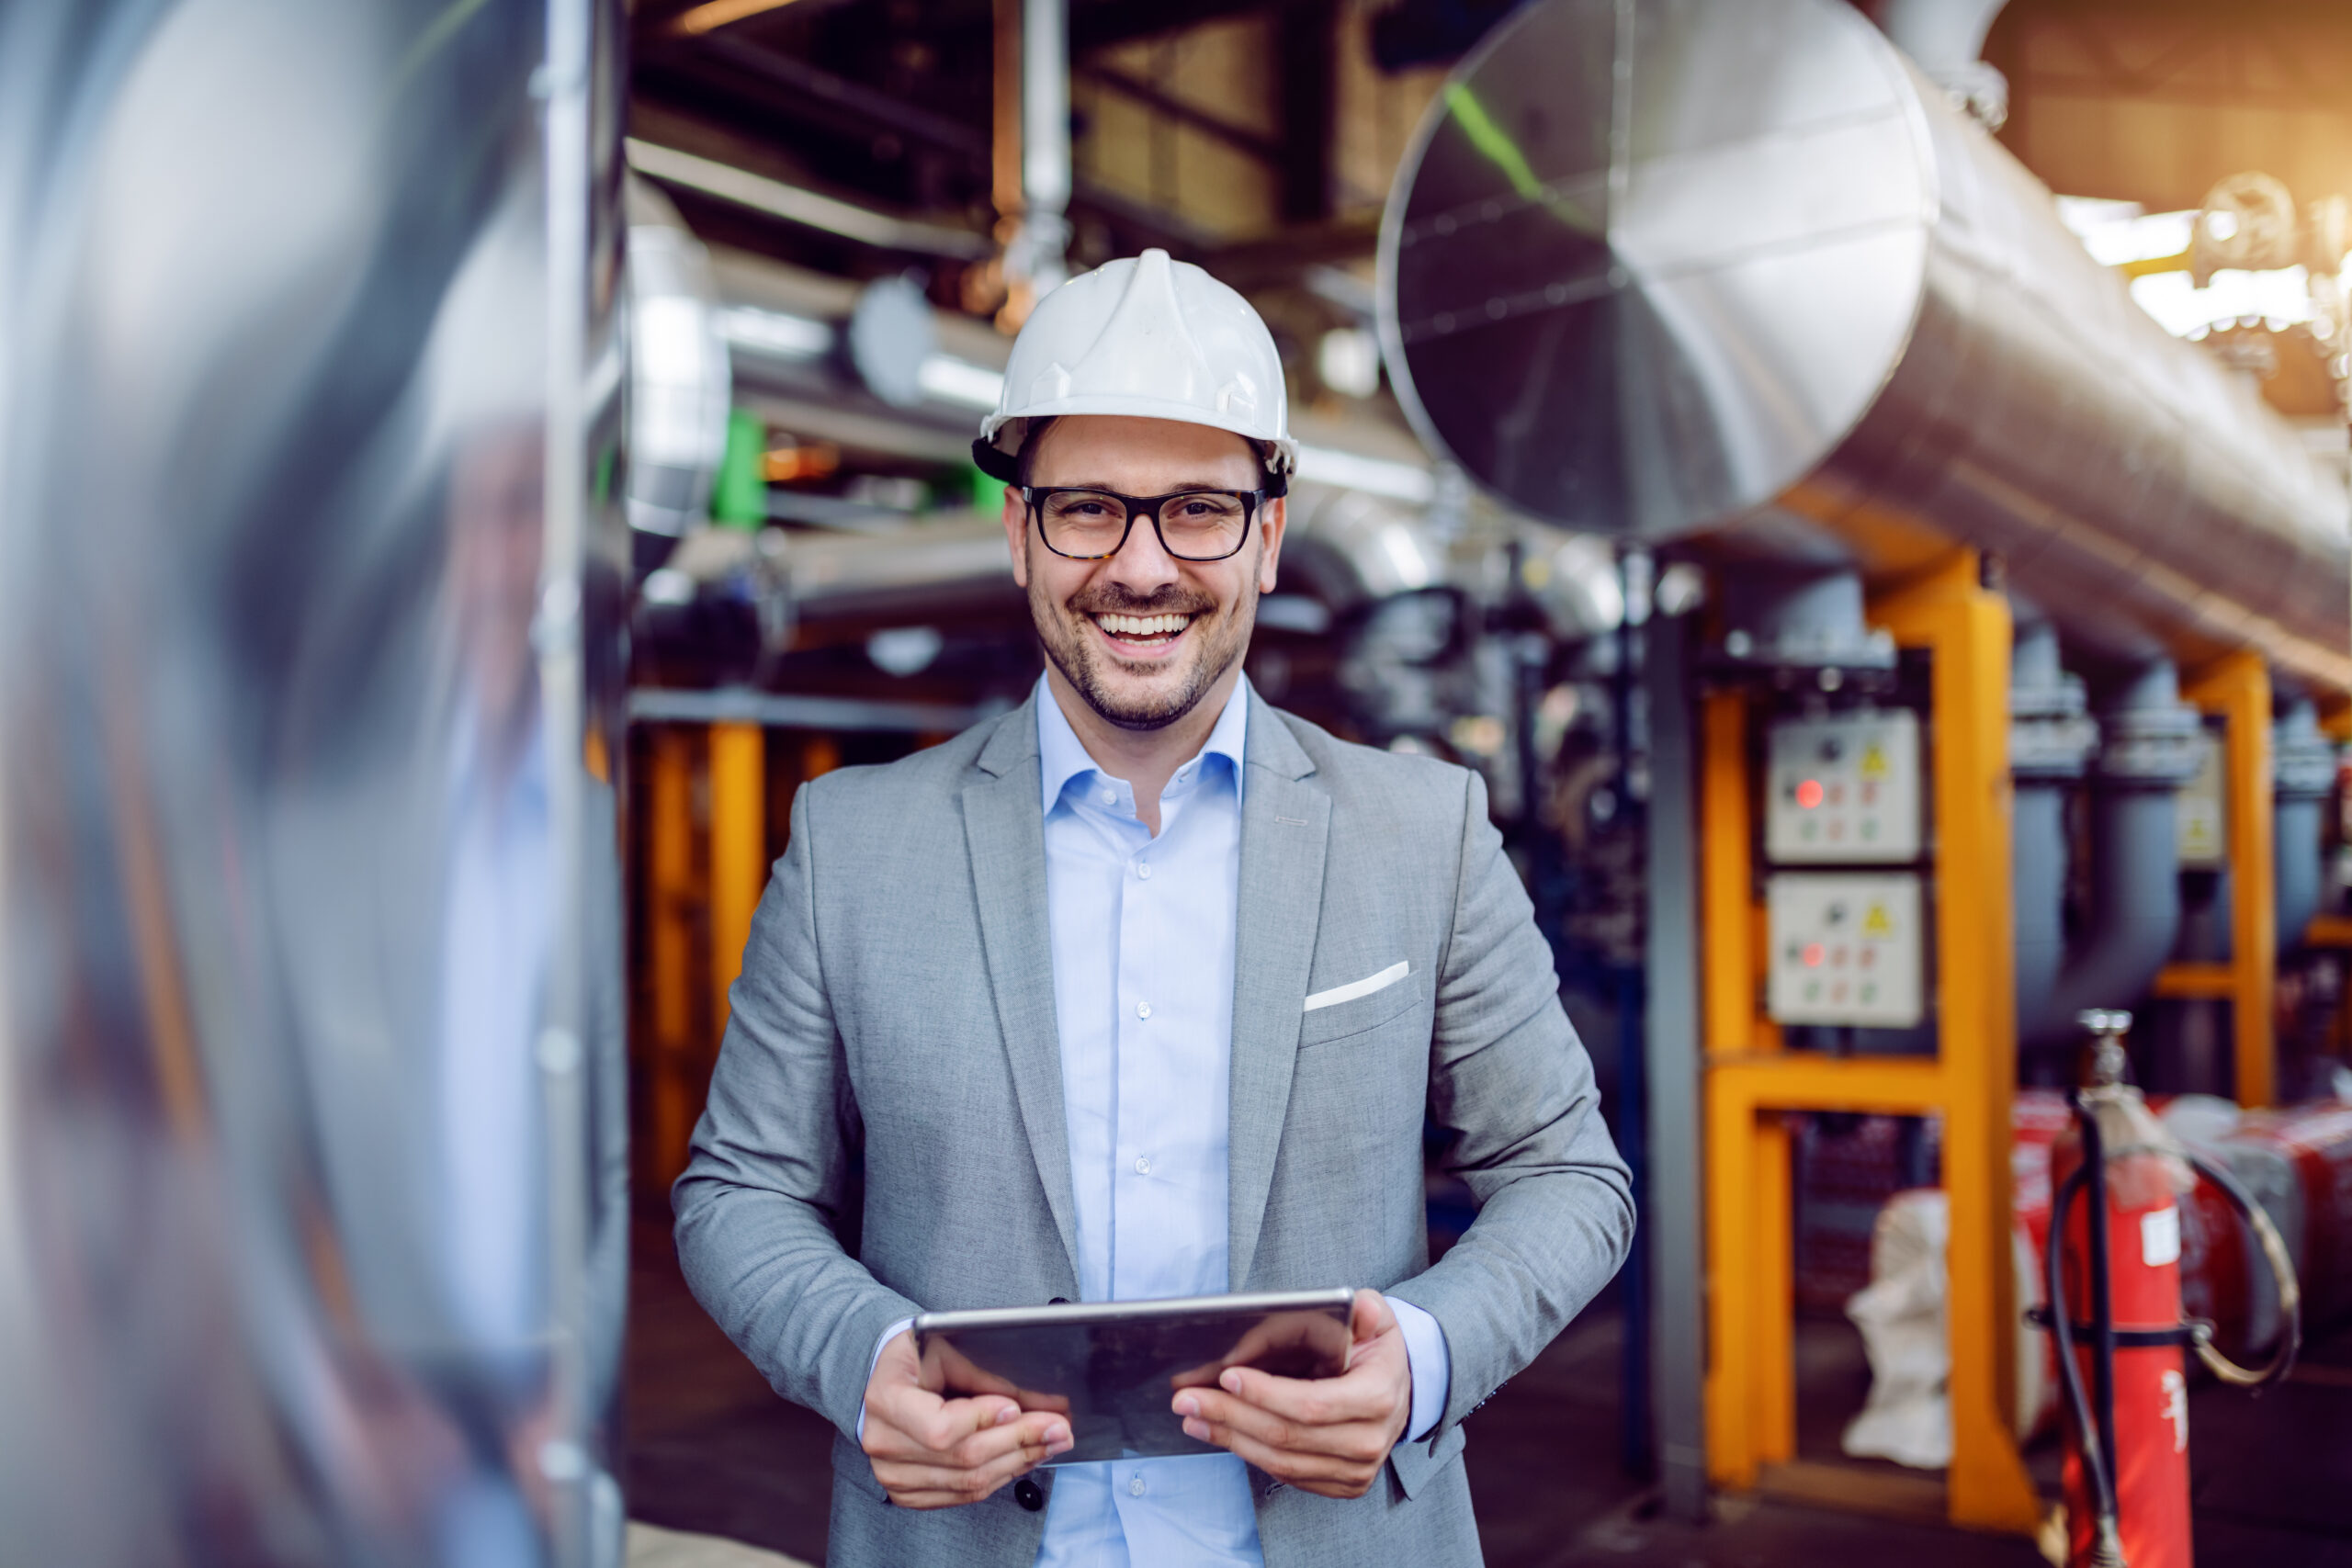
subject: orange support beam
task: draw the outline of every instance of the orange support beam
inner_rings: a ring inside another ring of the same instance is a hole
[[[2232,899],[2232,1010],[2237,1100],[2247,1109],[2268,1107],[2277,1100],[2273,1014],[2278,935],[2276,925],[2270,682],[2260,656],[2241,650],[2222,657],[2187,683],[2185,698],[2225,721],[2224,754]]]
[[[2010,625],[2007,601],[1981,585],[1975,552],[1956,551],[1932,570],[1874,601],[1871,615],[1903,645],[1932,655],[1932,711],[1928,729],[1935,831],[1935,1001],[1939,1050],[1937,1058],[1843,1058],[1781,1051],[1779,1030],[1760,1015],[1745,699],[1736,694],[1708,696],[1702,715],[1700,807],[1703,1030],[1707,1053],[1705,1182],[1710,1365],[1705,1394],[1709,1475],[1721,1486],[1751,1487],[1760,1469],[1792,1458],[1794,1443],[1792,1169],[1783,1111],[1835,1110],[1942,1116],[1951,1231],[1948,1255],[1954,1453],[1945,1491],[1948,1517],[1960,1526],[2032,1534],[2041,1507],[2012,1437],[2017,1320],[2011,1246],[2010,1100],[2015,1074],[2007,711]]]
[[[2040,1503],[2014,1441],[2015,1362],[2020,1311],[2015,1292],[2010,1179],[2012,1099],[2016,1071],[2010,777],[2007,752],[2011,620],[2006,598],[1982,587],[1977,552],[1962,549],[1933,571],[1873,604],[1871,614],[1904,646],[1928,649],[1932,660],[1931,747],[1936,823],[1937,1003],[1940,1060],[1945,1077],[1943,1178],[1950,1213],[1948,1274],[1954,1458],[1948,1477],[1948,1510],[1954,1524],[2030,1533],[2040,1524]]]
[[[651,1032],[647,1133],[652,1182],[664,1185],[684,1170],[693,1126],[700,1110],[693,1036],[694,930],[698,897],[694,873],[693,750],[689,734],[675,726],[659,726],[650,735],[646,784],[647,808],[646,897]]]
[[[722,1034],[730,1013],[728,991],[740,973],[754,914],[768,880],[769,865],[765,849],[765,731],[756,724],[714,724],[709,732],[710,825],[709,901],[714,1033]]]

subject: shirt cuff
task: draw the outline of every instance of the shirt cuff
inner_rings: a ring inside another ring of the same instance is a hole
[[[869,1387],[875,1367],[878,1365],[879,1357],[892,1339],[910,1330],[914,1319],[907,1316],[889,1325],[879,1337],[869,1362]],[[854,1437],[862,1444],[865,1416],[865,1403],[862,1398]],[[1419,1391],[1417,1384],[1415,1408],[1417,1415],[1419,1409]],[[1410,1352],[1410,1343],[1408,1339],[1408,1359]],[[1441,1335],[1440,1345],[1442,1350],[1442,1343]],[[1430,1325],[1434,1330],[1434,1319]]]
[[[1412,1387],[1411,1410],[1404,1440],[1419,1440],[1434,1427],[1445,1409],[1450,1390],[1450,1354],[1442,1327],[1430,1314],[1414,1303],[1391,1296],[1384,1296],[1396,1319],[1405,1342]]]

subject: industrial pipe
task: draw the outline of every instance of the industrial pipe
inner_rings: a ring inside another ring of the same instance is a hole
[[[2313,704],[2303,699],[2293,703],[2273,726],[2274,880],[2277,942],[2282,953],[2300,945],[2304,931],[2319,909],[2323,897],[2323,814],[2334,789],[2335,768],[2335,750],[2318,729]]]
[[[2199,720],[2195,710],[2179,701],[2174,669],[2158,660],[2132,673],[2099,708],[2101,745],[2091,784],[2091,846],[2094,883],[2089,929],[2069,948],[2044,997],[2027,1011],[2027,991],[2019,985],[2019,1041],[2026,1047],[2061,1046],[2074,1042],[2076,1015],[2087,1008],[2128,1005],[2143,994],[2173,950],[2181,919],[2176,793],[2196,772]],[[2034,908],[2028,912],[2028,883],[2016,888],[2020,953],[2030,934],[2040,960],[2058,919],[2053,894],[2063,892],[2065,858],[2063,834],[2052,858],[2058,870],[2033,869]],[[2046,816],[2037,802],[2035,852],[2048,852]],[[2020,830],[2016,850],[2022,869],[2030,850]]]
[[[729,345],[721,329],[718,291],[707,250],[688,229],[667,197],[640,177],[624,178],[625,209],[628,221],[628,300],[630,340],[627,509],[631,526],[651,534],[678,535],[707,515],[712,480],[724,457],[731,388]]]
[[[2048,192],[1851,6],[1828,0],[1539,0],[1512,13],[1443,87],[1400,171],[1382,230],[1380,298],[1385,350],[1402,403],[1425,441],[1522,509],[1574,528],[1663,539],[1701,536],[1756,552],[1859,566],[1874,582],[1922,570],[1961,542],[1999,554],[2014,584],[2058,615],[2071,641],[2120,663],[2167,655],[2184,666],[2245,646],[2317,687],[2352,692],[2352,541],[2345,491],[2249,387],[2155,324],[2058,221]]]
[[[2013,655],[2010,696],[2010,762],[2013,784],[2012,843],[2012,896],[2014,907],[2014,987],[2021,1037],[2024,1021],[2052,1017],[2052,1001],[2065,955],[2063,908],[2068,861],[2064,810],[2068,792],[2081,781],[2098,737],[2097,724],[2086,716],[2083,682],[2061,668],[2056,630],[2046,621],[2020,616]]]

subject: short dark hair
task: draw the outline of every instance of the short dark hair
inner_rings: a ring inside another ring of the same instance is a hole
[[[1058,416],[1043,416],[1029,419],[1025,423],[1021,444],[1015,457],[1016,485],[1024,489],[1033,484],[1035,455],[1044,435],[1055,423]]]
[[[1045,435],[1060,416],[1038,416],[1027,420],[1014,461],[1016,487],[1026,489],[1033,484],[1035,456]],[[1266,464],[1273,451],[1272,444],[1244,436],[1243,439],[1257,459],[1261,474],[1261,484],[1267,482],[1263,476]]]

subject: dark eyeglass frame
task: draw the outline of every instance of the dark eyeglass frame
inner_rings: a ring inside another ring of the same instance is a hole
[[[1128,542],[1137,515],[1148,516],[1162,549],[1172,558],[1203,564],[1229,558],[1246,545],[1259,508],[1269,497],[1265,489],[1243,491],[1194,487],[1161,495],[1136,497],[1093,486],[1023,486],[1018,488],[1041,539],[1051,552],[1067,559],[1102,560],[1115,557]],[[1126,514],[1120,538],[1112,550],[1099,554],[1076,555],[1054,547],[1042,520],[1045,500],[1057,493],[1084,494],[1104,497],[1123,504]],[[1244,525],[1233,548],[1220,555],[1208,557],[1186,555],[1174,549],[1168,542],[1159,511],[1171,502],[1192,497],[1214,495],[1237,499],[1243,506]]]

